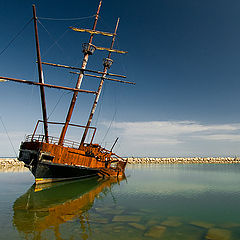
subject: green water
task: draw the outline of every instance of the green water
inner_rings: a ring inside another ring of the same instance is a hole
[[[80,239],[107,239],[152,239],[187,240],[210,239],[217,240],[240,239],[240,165],[231,164],[207,165],[129,165],[126,171],[127,178],[119,182],[112,180],[101,181],[93,179],[48,185],[36,189],[32,186],[33,178],[29,172],[0,172],[0,239],[39,239],[67,239],[71,240]]]

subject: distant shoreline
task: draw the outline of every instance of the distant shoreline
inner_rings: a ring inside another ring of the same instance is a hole
[[[127,158],[123,158],[127,160],[128,160],[128,164],[231,164],[240,163],[240,158],[226,157],[194,157],[184,158],[180,157],[172,158],[152,158],[144,157],[138,158],[131,157]],[[0,158],[0,166],[1,168],[6,167],[20,166],[24,166],[24,163],[20,161],[15,158]]]

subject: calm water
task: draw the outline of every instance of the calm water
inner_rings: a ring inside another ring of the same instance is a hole
[[[106,240],[111,239],[167,239],[171,240],[178,239],[185,240],[210,239],[217,240],[240,239],[240,165],[130,165],[126,170],[127,179],[118,182],[113,180],[101,181],[95,179],[47,185],[43,188],[36,188],[32,187],[33,178],[29,172],[0,172],[0,239],[37,239],[67,239],[71,240],[80,239],[102,239]]]

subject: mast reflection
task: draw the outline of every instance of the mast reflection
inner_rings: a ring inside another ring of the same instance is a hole
[[[81,233],[81,239],[88,239],[88,234],[91,233],[91,225],[89,221],[88,211],[92,208],[94,201],[102,191],[105,195],[110,192],[112,185],[119,184],[120,180],[115,178],[109,179],[104,179],[100,180],[95,178],[93,179],[82,180],[76,181],[51,184],[46,184],[37,186],[33,185],[29,190],[15,201],[13,207],[14,212],[13,223],[21,235],[23,234],[26,239],[34,239],[38,240],[47,238],[42,236],[42,232],[46,230],[54,230],[55,238],[59,240],[62,239],[59,229],[60,224],[77,219],[80,221]]]

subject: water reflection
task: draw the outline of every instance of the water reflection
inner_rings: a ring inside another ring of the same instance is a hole
[[[118,186],[115,180],[100,181],[96,179],[65,183],[61,183],[37,188],[32,187],[22,196],[15,201],[13,208],[14,212],[13,223],[18,232],[9,227],[7,222],[12,214],[7,205],[16,199],[16,193],[21,192],[26,183],[21,182],[25,174],[3,174],[0,183],[2,187],[0,202],[0,229],[0,239],[34,239],[38,240],[57,239],[64,239],[75,240],[79,239],[90,240],[108,240],[113,239],[124,240],[128,239],[135,240],[161,239],[166,240],[180,239],[189,240],[217,239],[240,240],[240,212],[239,208],[240,198],[240,165],[217,165],[205,166],[155,165],[146,167],[138,166],[132,166],[127,169],[128,183],[122,182]]]
[[[46,230],[54,230],[55,239],[62,239],[59,229],[60,224],[74,220],[80,221],[81,230],[81,239],[88,239],[88,233],[91,232],[91,227],[89,220],[88,211],[92,208],[95,199],[106,195],[111,192],[112,185],[119,184],[119,180],[115,179],[100,180],[94,177],[94,179],[82,180],[80,181],[66,182],[37,186],[33,185],[27,192],[16,200],[13,206],[14,214],[13,219],[13,223],[21,235],[22,233],[25,239],[46,239],[42,236],[42,232]]]

